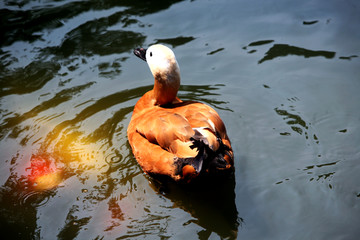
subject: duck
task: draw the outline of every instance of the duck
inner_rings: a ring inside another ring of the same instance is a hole
[[[177,97],[180,85],[180,69],[174,53],[170,48],[161,44],[156,44],[146,48],[137,48],[132,52],[142,60],[146,61],[154,78],[154,87],[140,98],[135,105],[127,131],[128,140],[137,162],[145,173],[155,178],[162,179],[171,179],[177,182],[189,183],[204,176],[212,177],[227,176],[234,172],[234,156],[230,141],[224,123],[217,112],[211,107],[203,103],[195,101],[183,101]]]

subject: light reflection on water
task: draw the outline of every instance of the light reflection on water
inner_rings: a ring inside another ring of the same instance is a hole
[[[0,4],[0,15],[3,23],[0,27],[0,156],[2,160],[0,167],[0,226],[17,238],[101,239],[177,238],[231,238],[272,239],[298,238],[354,237],[358,235],[360,190],[357,185],[359,181],[359,108],[359,39],[354,30],[360,21],[356,9],[357,3],[351,1],[339,7],[335,0],[323,5],[320,0],[310,4],[266,1],[260,4],[251,2],[187,1],[119,1],[24,1],[20,2],[6,1]],[[132,56],[132,48],[162,42],[174,48],[182,71],[182,85],[178,96],[183,99],[201,101],[214,107],[224,119],[235,151],[236,171],[233,181],[220,185],[185,187],[158,183],[143,174],[132,154],[125,134],[135,102],[153,86],[147,65]]]

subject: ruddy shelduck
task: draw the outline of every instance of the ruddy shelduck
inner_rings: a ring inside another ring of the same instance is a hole
[[[133,50],[136,56],[147,62],[155,80],[153,89],[144,94],[136,104],[127,131],[128,139],[134,155],[144,172],[154,177],[168,176],[177,181],[189,183],[194,179],[205,175],[210,176],[228,175],[233,172],[234,168],[233,152],[230,141],[227,135],[225,125],[215,110],[209,106],[195,101],[182,101],[176,96],[180,86],[180,70],[173,51],[164,45],[157,44],[151,46],[147,49],[141,48]]]

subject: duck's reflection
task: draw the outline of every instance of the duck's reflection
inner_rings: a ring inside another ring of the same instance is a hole
[[[217,234],[222,238],[233,239],[237,239],[237,231],[239,226],[244,220],[240,217],[239,218],[235,202],[235,182],[234,175],[225,179],[203,179],[191,185],[182,185],[172,182],[159,181],[152,179],[151,186],[158,192],[173,202],[173,208],[180,208],[189,213],[194,219],[182,224],[185,225],[193,223],[198,225],[204,229],[198,233],[200,239],[207,239],[213,232]]]

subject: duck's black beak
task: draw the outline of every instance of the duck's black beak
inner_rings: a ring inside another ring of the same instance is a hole
[[[135,48],[137,49],[133,49],[135,50],[133,51],[136,56],[145,61],[146,61],[146,49],[142,48]]]

